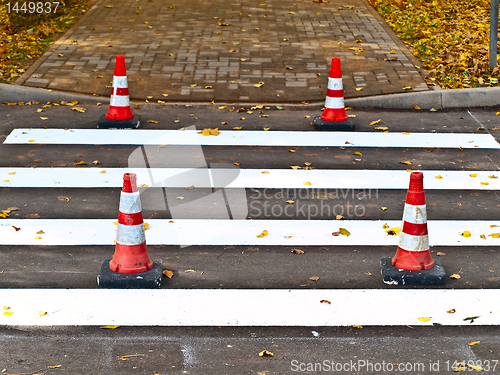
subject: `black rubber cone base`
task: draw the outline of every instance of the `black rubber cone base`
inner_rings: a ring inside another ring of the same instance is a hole
[[[134,115],[133,119],[125,120],[114,120],[106,118],[105,114],[99,118],[97,127],[100,129],[135,129],[139,127],[140,123],[140,119],[141,119],[139,115]]]
[[[109,266],[110,259],[109,259],[102,262],[100,273],[97,277],[97,281],[98,285],[104,288],[127,289],[152,289],[161,287],[163,264],[162,260],[157,259],[153,260],[153,267],[149,270],[144,272],[129,274],[112,271]]]
[[[446,275],[440,261],[435,259],[435,264],[432,269],[420,271],[410,271],[402,270],[392,265],[392,257],[385,257],[381,259],[381,270],[383,277],[383,282],[390,285],[441,285],[445,283],[445,277]]]
[[[348,121],[337,122],[333,122],[325,121],[320,118],[320,116],[316,116],[313,122],[316,130],[320,130],[343,131],[354,131],[354,125],[351,119],[346,120]]]

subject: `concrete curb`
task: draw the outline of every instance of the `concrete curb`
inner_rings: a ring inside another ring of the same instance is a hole
[[[495,106],[500,105],[500,87],[491,87],[487,88],[477,88],[433,91],[413,93],[396,94],[344,100],[347,106],[358,108],[373,108],[396,109],[412,109],[415,104],[423,109],[442,109],[459,108],[478,107]]]
[[[62,100],[69,101],[74,101],[94,103],[100,102],[104,104],[109,104],[110,99],[96,96],[61,91],[42,89],[44,88],[37,88],[0,83],[0,103],[11,102],[22,102],[37,101],[42,103],[50,101],[58,101]]]
[[[413,109],[415,104],[423,109],[441,109],[498,106],[500,102],[500,87],[492,87],[488,88],[479,88],[433,91],[385,95],[349,99],[345,99],[345,105],[354,108],[408,109]],[[42,102],[63,100],[68,101],[76,100],[83,103],[98,103],[109,104],[109,98],[76,93],[43,89],[7,84],[0,84],[0,103],[9,102],[22,102],[37,101]],[[303,108],[323,106],[324,102],[316,102],[305,105],[293,103],[273,103],[269,105],[283,105],[289,107],[299,107]],[[252,103],[233,103],[236,105],[240,104],[248,105]],[[184,103],[175,103],[167,102],[167,104],[186,104]],[[211,104],[209,103],[191,103],[196,104]]]

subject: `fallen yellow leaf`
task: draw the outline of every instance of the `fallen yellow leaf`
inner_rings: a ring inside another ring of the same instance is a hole
[[[260,357],[273,357],[274,355],[273,353],[266,350],[264,350],[262,351],[258,354]]]
[[[352,154],[355,155],[362,156],[362,153],[357,151]]]
[[[472,346],[479,344],[481,341],[474,341],[472,342],[471,342],[467,345]]]
[[[433,178],[437,179],[442,179],[444,178],[440,175],[438,175]]]
[[[480,182],[481,185],[489,185],[489,182]]]
[[[340,234],[341,234],[348,237],[349,236],[352,234],[346,229],[344,228],[339,228],[339,230]]]
[[[493,234],[489,234],[488,236],[494,238],[500,238],[500,233],[491,233]]]
[[[262,238],[268,235],[268,231],[266,230],[264,230],[261,234],[256,236],[258,238]]]
[[[312,185],[311,182],[303,182],[304,185]]]
[[[352,327],[354,328],[361,329],[363,328],[362,325],[353,325]]]
[[[460,236],[467,237],[471,237],[471,232],[469,231],[464,231],[464,232],[460,234]]]
[[[165,270],[161,273],[164,273],[162,274],[169,278],[172,278],[174,274],[171,270]]]
[[[47,315],[48,312],[46,311],[41,311],[37,314],[40,316],[44,316]],[[49,365],[49,368],[57,368],[55,367],[50,367]]]
[[[472,178],[477,177],[477,173],[475,174],[470,174],[470,177],[474,177]]]
[[[396,228],[392,228],[386,231],[387,234],[390,235],[396,235],[400,234],[401,230],[401,227],[394,227]]]
[[[158,122],[159,121],[151,120],[146,121],[149,123],[153,123],[157,124]]]
[[[418,321],[423,322],[427,322],[431,320],[431,317],[420,317],[419,316]]]
[[[214,136],[218,136],[220,133],[218,129],[218,128],[213,129],[209,128],[206,128],[201,131],[202,132],[197,132],[200,133],[204,136],[210,136],[210,135]]]
[[[451,277],[449,278],[454,279],[459,279],[462,277],[458,274],[453,274],[449,276]]]

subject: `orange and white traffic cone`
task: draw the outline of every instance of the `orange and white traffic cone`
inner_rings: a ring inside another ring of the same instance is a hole
[[[101,272],[98,277],[98,284],[103,287],[108,288],[153,288],[160,287],[161,283],[162,267],[162,261],[158,260],[152,261],[149,256],[147,250],[141,203],[139,193],[137,189],[136,175],[133,173],[125,173],[123,179],[123,186],[120,199],[116,243],[114,257],[110,260],[106,260],[102,263]]]
[[[354,130],[354,125],[352,121],[346,114],[344,103],[344,97],[342,81],[342,76],[340,64],[340,58],[334,57],[332,60],[332,64],[328,81],[328,87],[326,96],[325,107],[322,115],[315,117],[313,122],[316,130],[345,130],[350,131]]]
[[[382,273],[384,277],[384,282],[391,284],[440,284],[444,283],[445,272],[437,260],[433,260],[431,256],[428,236],[425,194],[423,187],[423,172],[412,172],[410,176],[410,182],[405,204],[401,231],[398,248],[394,257],[388,257],[382,258]]]
[[[110,102],[110,106],[107,113],[101,116],[98,122],[98,128],[103,128],[108,129],[112,128],[121,129],[125,129],[138,128],[140,124],[140,116],[134,116],[130,107],[128,85],[125,66],[125,57],[119,54],[116,58],[116,63],[114,72],[111,96]]]

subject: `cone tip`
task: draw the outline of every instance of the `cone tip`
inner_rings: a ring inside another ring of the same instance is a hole
[[[423,180],[423,173],[421,172],[412,172],[410,176],[410,179],[413,180]]]
[[[114,72],[114,76],[126,76],[125,62],[125,58],[124,55],[117,55],[116,58],[116,63]]]
[[[340,59],[341,58],[335,57],[332,58],[332,63],[329,77],[332,78],[342,78]]]
[[[123,177],[123,186],[122,191],[128,193],[137,192],[137,181],[136,174],[134,173],[125,173]]]

